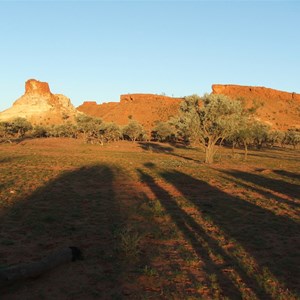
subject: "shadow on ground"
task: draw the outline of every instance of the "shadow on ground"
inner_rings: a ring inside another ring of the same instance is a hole
[[[272,148],[274,149],[261,149],[257,150],[253,149],[252,150],[248,155],[248,156],[257,157],[271,158],[272,159],[283,160],[296,162],[300,162],[300,159],[299,154],[296,158],[295,155],[296,151],[291,149],[281,148],[276,149]]]
[[[168,191],[157,184],[152,176],[142,170],[138,170],[141,180],[145,182],[154,193],[184,236],[190,242],[200,258],[203,262],[206,273],[216,275],[225,296],[231,299],[242,298],[242,295],[230,278],[230,273],[226,273],[223,269],[234,268],[240,277],[260,299],[267,299],[272,298],[272,286],[267,288],[264,285],[263,273],[267,270],[285,287],[294,292],[299,292],[299,280],[300,276],[298,263],[299,259],[299,234],[300,226],[288,217],[275,215],[270,211],[238,198],[232,196],[205,182],[178,171],[164,172],[160,174],[166,181],[179,191],[192,205],[198,209],[198,213],[206,220],[217,226],[228,240],[236,241],[259,266],[259,270],[251,270],[251,266],[242,261],[242,253],[226,251],[221,247],[220,242],[213,238],[196,220],[193,216],[184,211]],[[211,251],[223,258],[224,263],[220,265],[215,264],[212,260],[210,255]],[[151,165],[152,169],[156,167]]]
[[[255,184],[255,186],[259,186],[263,188],[269,189],[275,192],[277,192],[288,196],[295,199],[300,197],[300,187],[299,185],[284,181],[284,180],[273,178],[269,178],[263,175],[246,172],[244,171],[231,170],[229,171],[223,171],[223,174],[224,173],[233,177],[233,178],[240,179],[246,182]],[[288,173],[290,177],[292,173],[284,171],[282,171],[286,174],[287,173]]]
[[[204,162],[187,156],[186,156],[176,153],[174,147],[180,149],[190,150],[194,150],[195,151],[194,149],[190,149],[181,145],[179,146],[166,146],[159,144],[161,143],[147,142],[139,142],[140,147],[144,150],[146,151],[150,151],[156,153],[164,153],[173,156],[177,157],[182,158],[189,161],[193,161],[197,163],[202,163]]]
[[[284,176],[292,179],[296,179],[300,180],[300,175],[299,173],[295,173],[284,170],[273,170],[273,172],[282,176]]]
[[[3,299],[65,299],[83,299],[87,296],[105,299],[116,297],[120,297],[123,278],[125,270],[122,255],[118,252],[119,246],[118,231],[126,225],[121,215],[121,204],[117,201],[116,193],[118,188],[115,182],[115,176],[120,170],[105,164],[83,167],[74,171],[65,173],[24,199],[20,199],[14,204],[6,209],[0,217],[1,226],[0,237],[1,246],[0,251],[0,263],[1,267],[38,260],[46,256],[54,250],[65,247],[74,246],[79,247],[82,251],[85,259],[81,262],[76,262],[63,265],[43,275],[36,280],[28,280],[24,282],[20,282],[1,291]]]

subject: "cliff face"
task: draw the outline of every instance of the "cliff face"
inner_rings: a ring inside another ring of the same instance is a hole
[[[21,117],[25,118],[36,125],[43,125],[60,124],[67,120],[73,122],[75,117],[78,113],[77,111],[71,103],[70,99],[63,95],[51,93],[48,83],[38,81],[34,79],[30,79],[25,84],[25,94],[14,102],[12,107],[0,113],[0,121],[9,120],[17,117]]]
[[[180,104],[183,99],[151,94],[129,94],[120,96],[120,102],[113,102],[101,104],[91,101],[84,102],[76,111],[69,98],[63,95],[51,93],[48,83],[30,79],[25,84],[25,94],[15,101],[12,107],[0,113],[0,121],[9,120],[18,117],[23,117],[27,119],[35,125],[42,125],[61,124],[67,121],[73,122],[76,115],[82,112],[88,115],[99,117],[108,122],[114,122],[120,125],[125,125],[132,119],[136,120],[144,126],[146,130],[150,131],[154,126],[156,121],[166,121],[171,117],[177,115]],[[212,93],[217,94],[223,94],[235,99],[242,99],[246,107],[256,107],[256,118],[270,125],[273,129],[286,130],[289,128],[300,128],[300,95],[295,93],[290,93],[263,87],[257,87],[233,85],[223,85],[217,84],[212,86]]]
[[[234,85],[224,85],[216,84],[212,86],[212,93],[217,94],[223,94],[234,99],[240,99],[244,102],[246,107],[257,107],[256,115],[258,119],[268,124],[274,129],[285,130],[289,128],[300,128],[300,94],[285,92],[263,87],[258,87]]]
[[[151,130],[154,125],[155,121],[167,121],[170,117],[178,114],[179,105],[182,100],[181,98],[174,98],[160,95],[146,94],[129,94],[125,95],[120,95],[120,103],[112,103],[96,104],[96,102],[85,102],[80,106],[77,109],[82,112],[90,115],[99,117],[108,122],[114,122],[121,125],[127,124],[131,118],[136,120],[144,126],[146,130]]]
[[[243,101],[246,108],[256,107],[256,118],[261,121],[271,126],[271,128],[281,130],[286,130],[290,128],[300,128],[300,95],[295,93],[290,93],[263,87],[258,87],[234,85],[221,85],[217,84],[212,86],[212,93],[217,94],[223,94],[233,99],[238,99]],[[182,98],[173,98],[159,95],[147,94],[130,94],[126,95],[120,95],[120,103],[110,103],[98,104],[95,102],[86,102],[77,108],[78,110],[89,115],[100,117],[105,121],[112,121],[122,125],[129,123],[129,116],[141,123],[147,130],[151,130],[156,121],[166,121],[172,116],[177,115]]]

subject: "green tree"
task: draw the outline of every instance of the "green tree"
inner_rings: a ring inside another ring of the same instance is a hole
[[[24,137],[25,133],[32,129],[32,127],[31,123],[24,118],[19,117],[14,119],[13,119],[11,123],[11,131],[15,134],[17,138],[21,138]]]
[[[113,122],[108,122],[110,123],[102,123],[99,134],[100,134],[101,138],[101,143],[103,146],[104,142],[107,142],[117,141],[120,139],[122,132],[121,134],[121,130],[119,126]]]
[[[248,148],[249,144],[253,143],[255,136],[255,131],[254,131],[256,126],[254,122],[250,119],[246,117],[244,118],[242,118],[241,121],[237,130],[234,134],[238,142],[242,144],[244,148],[244,160],[247,160],[248,154]]]
[[[243,107],[239,101],[234,101],[223,95],[209,94],[211,95],[205,95],[201,100],[203,104],[200,108],[199,102],[200,98],[198,96],[194,95],[190,97],[186,97],[180,108],[181,115],[179,118],[179,124],[178,128],[182,128],[189,133],[189,139],[198,139],[205,149],[205,163],[213,163],[215,154],[216,154],[218,148],[216,147],[217,143],[221,144],[223,140],[227,138],[237,131],[238,126],[240,122],[243,111]]]
[[[10,127],[11,129],[11,124],[8,122],[0,122],[0,137],[2,141],[10,141],[11,133]]]
[[[123,135],[126,139],[127,136],[133,142],[139,139],[143,139],[142,138],[144,134],[144,127],[135,120],[131,120],[124,128],[123,126]]]
[[[171,124],[168,122],[158,122],[154,127],[152,133],[155,139],[157,139],[162,142],[169,141],[170,141],[173,139],[171,138],[175,136],[175,131]]]
[[[40,138],[47,137],[48,135],[48,128],[40,125],[38,125],[34,127],[32,132],[32,136],[36,138]]]
[[[284,132],[277,130],[273,130],[269,132],[267,136],[267,144],[272,148],[275,144],[279,144],[282,145],[285,136]]]
[[[103,123],[101,119],[89,116],[83,114],[78,116],[77,115],[76,120],[78,133],[82,135],[85,142],[88,143],[93,143],[98,141],[101,137],[101,131],[103,127]]]
[[[23,138],[26,133],[27,132],[32,129],[32,127],[31,123],[24,118],[19,117],[9,121],[1,122],[0,125],[0,133],[1,137],[10,141],[13,138]]]
[[[63,137],[76,138],[77,136],[77,127],[73,124],[69,122],[64,123],[66,124],[60,124],[55,126],[56,134],[57,137]]]
[[[266,142],[267,142],[268,133],[270,129],[271,128],[267,125],[257,121],[253,125],[253,127],[254,143],[255,144],[257,149],[261,149]]]
[[[300,142],[300,131],[298,130],[293,129],[289,129],[285,134],[284,140],[285,144],[292,145],[295,150],[298,144],[299,146]]]
[[[179,111],[180,113],[179,117],[174,117],[170,119],[169,124],[175,128],[176,128],[176,135],[181,138],[182,138],[185,143],[198,143],[201,136],[201,122],[200,118],[199,113],[201,98],[195,94],[190,96],[185,97],[183,102],[181,103]]]
[[[6,137],[6,136],[8,132],[9,122],[3,121],[1,122],[0,123],[0,133],[1,137]]]

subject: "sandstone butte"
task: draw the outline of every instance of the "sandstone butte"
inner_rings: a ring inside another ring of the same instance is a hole
[[[59,124],[69,121],[73,122],[76,115],[82,113],[101,118],[107,122],[114,122],[120,125],[125,125],[132,119],[136,120],[142,124],[148,132],[151,130],[157,121],[166,121],[171,117],[177,115],[180,104],[183,98],[174,98],[162,95],[146,94],[129,94],[120,96],[120,102],[113,102],[98,104],[94,101],[87,101],[80,105],[76,110],[67,97],[51,93],[48,83],[38,81],[34,79],[29,79],[25,85],[25,94],[13,103],[12,107],[0,113],[0,121],[7,120],[17,117],[22,117],[26,118],[34,124],[41,124],[46,125],[55,124]],[[300,128],[300,94],[285,92],[263,87],[255,87],[235,85],[226,85],[216,84],[212,86],[212,93],[217,94],[223,94],[235,99],[242,100],[248,108],[256,106],[256,118],[270,125],[273,129],[286,130],[290,128]]]
[[[78,112],[71,102],[70,99],[63,95],[59,94],[52,94],[49,87],[48,83],[39,81],[34,79],[31,79],[25,82],[25,93],[18,99],[14,102],[12,107],[0,113],[0,121],[10,120],[17,117],[25,118],[35,125],[44,125],[61,124],[67,121],[74,122],[74,119]]]

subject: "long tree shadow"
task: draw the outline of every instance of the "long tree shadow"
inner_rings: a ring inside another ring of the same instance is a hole
[[[175,151],[174,150],[174,148],[169,146],[164,146],[158,143],[150,142],[139,142],[140,147],[144,150],[148,151],[150,150],[154,152],[160,153],[165,152],[167,153]]]
[[[293,200],[289,200],[279,196],[275,194],[270,191],[267,191],[260,187],[252,186],[249,184],[242,182],[237,179],[227,176],[222,176],[224,179],[232,182],[247,189],[255,192],[261,195],[267,199],[273,199],[277,201],[279,203],[283,203],[289,206],[289,209],[294,210],[296,213],[300,207],[300,203],[298,201],[298,203]]]
[[[284,170],[273,170],[273,172],[282,176],[288,177],[292,179],[296,179],[300,180],[300,174],[298,173],[291,172]]]
[[[174,147],[166,146],[164,146],[158,143],[150,142],[140,142],[139,144],[142,149],[146,151],[150,151],[158,153],[164,153],[173,156],[177,157],[182,158],[189,161],[193,161],[197,163],[201,163],[204,162],[193,158],[176,153],[174,151]],[[175,145],[175,148],[179,148],[180,147],[176,147]]]
[[[81,249],[85,258],[83,262],[63,265],[45,274],[37,280],[29,280],[4,289],[1,294],[4,300],[14,296],[20,299],[29,299],[28,291],[30,291],[30,299],[43,299],[43,293],[47,290],[47,299],[84,299],[86,295],[95,296],[106,299],[120,294],[120,283],[122,279],[122,260],[118,254],[119,242],[113,232],[125,225],[116,196],[115,174],[121,170],[104,164],[94,166],[83,167],[75,171],[67,172],[36,191],[25,199],[21,199],[1,213],[0,218],[1,227],[0,234],[0,263],[1,267],[38,260],[55,250],[64,247],[75,246]]]
[[[137,171],[139,174],[142,181],[146,183],[159,200],[178,228],[182,232],[186,239],[190,242],[198,256],[204,263],[204,270],[207,276],[216,275],[223,293],[222,297],[228,297],[231,299],[238,299],[242,298],[241,292],[232,280],[223,270],[224,266],[234,265],[237,266],[238,262],[227,254],[219,245],[217,241],[207,234],[207,232],[197,223],[193,217],[184,211],[166,190],[158,185],[153,178],[153,177],[139,169]],[[239,275],[252,289],[256,295],[265,299],[270,299],[269,295],[262,289],[257,284],[253,279],[248,276],[244,270],[239,269]],[[225,262],[220,266],[215,263],[210,256],[211,251],[223,257]],[[167,173],[163,175],[169,176]]]
[[[12,157],[8,157],[0,158],[0,164],[9,163],[13,161],[14,161],[14,160],[19,158],[19,156],[14,156]]]
[[[291,161],[296,162],[300,162],[300,157],[295,157],[295,150],[287,149],[284,150],[282,149],[271,152],[272,151],[265,151],[262,149],[258,150],[252,150],[254,151],[248,154],[249,156],[258,157],[262,158],[261,157],[274,159]]]
[[[287,217],[275,215],[269,211],[237,197],[232,196],[216,188],[201,180],[196,179],[186,174],[176,171],[162,173],[161,176],[175,187],[192,203],[203,213],[211,219],[225,234],[234,239],[253,257],[262,269],[266,267],[282,283],[291,291],[299,292],[299,280],[300,276],[299,271],[299,239],[300,225]]]
[[[222,172],[238,179],[242,179],[243,181],[250,182],[261,187],[266,188],[279,193],[284,194],[295,199],[299,199],[300,195],[300,186],[296,184],[290,183],[283,180],[273,178],[269,178],[261,175],[250,173],[242,171],[232,170],[228,170],[230,171],[224,171]]]

